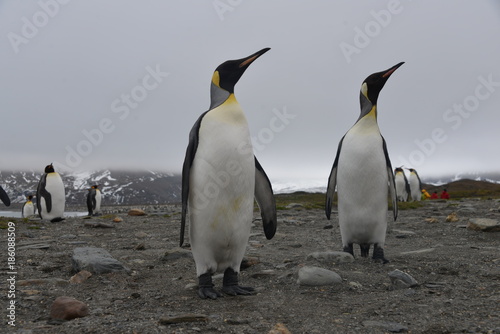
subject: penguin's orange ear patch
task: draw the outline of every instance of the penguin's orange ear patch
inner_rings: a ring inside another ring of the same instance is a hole
[[[212,78],[212,82],[217,86],[220,87],[220,75],[218,71],[215,71]]]
[[[240,62],[239,68],[243,67],[252,63],[257,57],[258,56],[254,56],[246,60],[241,63]]]

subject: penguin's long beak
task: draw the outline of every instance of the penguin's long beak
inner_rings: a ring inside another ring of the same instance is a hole
[[[239,64],[239,68],[245,68],[247,67],[254,61],[258,58],[265,53],[271,49],[269,48],[265,48],[245,58],[241,59],[241,63]]]
[[[386,71],[385,72],[382,76],[382,78],[386,78],[387,80],[392,74],[392,73],[402,65],[405,63],[403,62],[401,62],[396,65],[392,67]]]

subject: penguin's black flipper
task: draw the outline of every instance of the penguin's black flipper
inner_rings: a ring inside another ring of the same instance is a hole
[[[46,185],[46,180],[47,174],[44,174],[40,180],[37,190],[37,207],[39,212],[40,218],[42,218],[41,213],[42,213],[41,204],[41,199],[42,197],[46,200],[45,201],[47,212],[51,212],[52,207],[51,194],[45,189]]]
[[[388,176],[388,183],[391,198],[392,202],[393,210],[394,221],[396,221],[398,214],[397,196],[396,191],[394,175],[391,163],[389,157],[387,149],[385,140],[382,135],[383,145],[383,149],[386,161],[386,165]]]
[[[92,190],[89,189],[87,196],[87,200],[86,202],[88,210],[89,216],[92,216],[93,212],[93,208],[95,207],[92,202]]]
[[[184,241],[185,228],[186,222],[187,210],[188,204],[190,180],[190,170],[198,147],[199,137],[199,130],[201,123],[202,119],[208,111],[202,114],[195,123],[192,128],[189,135],[189,143],[186,152],[185,159],[183,164],[182,177],[182,191],[181,195],[182,199],[181,224],[180,239],[180,246],[182,246]]]
[[[327,219],[330,220],[332,206],[332,202],[334,197],[336,185],[337,171],[339,157],[341,150],[342,145],[345,135],[340,141],[338,147],[337,153],[334,162],[328,181],[326,196],[325,211]]]
[[[277,220],[276,205],[271,184],[265,172],[255,156],[254,155],[255,165],[255,197],[260,208],[264,231],[267,239],[271,239],[274,237],[277,227]]]
[[[10,200],[7,194],[4,189],[0,186],[0,199],[6,206],[10,206]]]

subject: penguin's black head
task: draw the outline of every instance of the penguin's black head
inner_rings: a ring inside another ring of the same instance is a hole
[[[52,162],[51,164],[45,167],[45,173],[51,173],[55,172]]]
[[[376,105],[380,91],[381,91],[388,79],[397,68],[398,68],[405,63],[401,62],[396,65],[392,67],[387,70],[379,72],[372,74],[365,79],[362,85],[361,90],[361,94],[365,96],[371,103],[372,105]],[[362,96],[359,97],[362,98]]]
[[[225,62],[218,66],[213,75],[212,82],[217,86],[229,92],[230,93],[234,93],[234,87],[238,81],[250,64],[263,54],[271,48],[265,48],[247,57],[241,59],[235,60],[230,60]]]
[[[395,169],[396,174],[398,172],[403,172],[403,169],[401,167],[398,167],[396,168]]]
[[[28,195],[27,199],[30,201],[32,200],[33,196],[32,195]]]

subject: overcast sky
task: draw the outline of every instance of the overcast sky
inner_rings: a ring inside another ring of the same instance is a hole
[[[359,116],[359,91],[361,83],[371,73],[384,70],[402,61],[406,62],[389,79],[378,99],[378,123],[386,140],[393,166],[415,167],[422,177],[439,174],[498,170],[500,165],[500,42],[500,4],[496,0],[466,1],[298,1],[284,0],[130,1],[50,0],[26,1],[0,0],[0,97],[2,109],[1,136],[1,169],[42,169],[50,162],[76,170],[111,168],[180,171],[191,127],[201,113],[208,109],[210,80],[214,69],[224,61],[245,57],[265,47],[272,49],[252,64],[237,84],[235,94],[247,116],[257,156],[270,178],[327,179],[336,154],[338,142]]]

